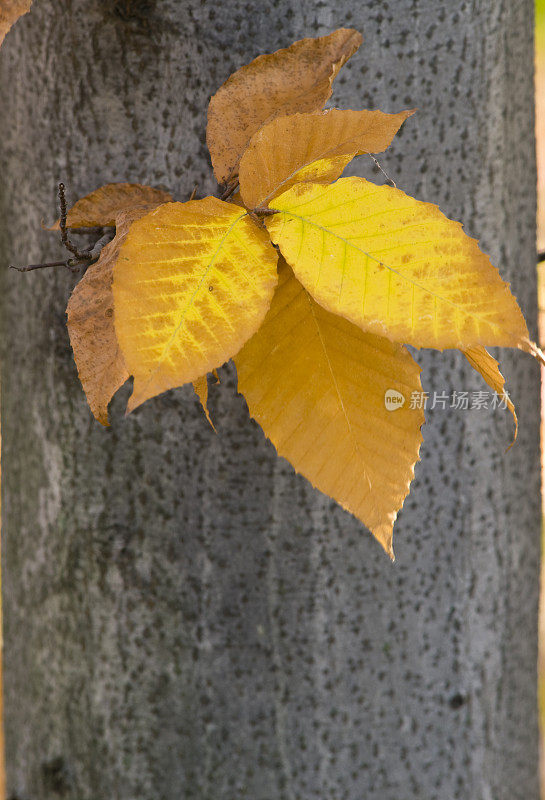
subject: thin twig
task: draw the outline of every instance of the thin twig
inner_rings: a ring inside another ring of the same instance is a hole
[[[113,228],[101,237],[91,246],[85,250],[81,251],[73,245],[68,238],[66,229],[67,213],[67,207],[64,190],[65,190],[64,184],[60,183],[59,188],[60,212],[60,219],[59,224],[61,232],[61,239],[64,246],[73,254],[74,258],[69,258],[63,261],[50,262],[46,263],[28,265],[21,267],[10,265],[10,268],[20,272],[27,272],[46,268],[65,267],[74,273],[83,268],[87,268],[90,264],[98,259],[103,248],[107,244],[111,241]],[[102,230],[101,227],[95,230]]]
[[[377,159],[373,155],[369,153],[370,158],[372,159],[376,166],[384,176],[389,183],[395,188],[397,188],[397,186],[395,182],[389,176],[380,164]]]
[[[9,265],[9,268],[21,272],[26,272],[39,269],[57,267],[61,266],[65,267],[69,266],[68,265],[67,261],[59,261],[53,262],[40,264],[36,264],[20,267],[13,265]]]
[[[233,184],[227,186],[219,198],[224,201],[228,199],[236,192],[239,187],[238,180],[235,180]]]
[[[276,209],[273,209],[264,207],[258,207],[252,210],[255,215],[262,216],[270,216],[280,212]]]
[[[58,187],[60,206],[60,222],[59,220],[62,244],[80,261],[89,261],[90,257],[88,253],[80,251],[69,239],[66,228],[67,216],[67,207],[65,195],[65,185],[61,182]]]

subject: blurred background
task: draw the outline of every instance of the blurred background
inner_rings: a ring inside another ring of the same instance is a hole
[[[537,149],[538,179],[538,220],[537,239],[539,252],[545,250],[545,0],[536,0],[536,19],[535,42],[536,64],[536,127]],[[542,262],[539,267],[540,277],[540,310],[543,315],[545,285],[543,279],[545,267]],[[541,328],[541,335],[543,340],[544,331],[542,323]]]
[[[536,139],[538,178],[537,251],[545,256],[545,0],[536,0],[535,39],[535,52],[536,72],[535,76],[536,98]],[[542,562],[542,582],[540,620],[540,643],[539,688],[541,729],[541,781],[542,797],[545,798],[545,570]],[[539,331],[541,348],[545,346],[545,261],[539,261],[538,266],[539,316]],[[545,520],[545,430],[544,426],[545,414],[545,382],[542,369],[542,500]],[[542,543],[542,552],[545,550]]]

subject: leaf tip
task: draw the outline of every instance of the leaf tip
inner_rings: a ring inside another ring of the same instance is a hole
[[[208,383],[207,376],[206,374],[192,382],[193,388],[208,422],[217,435],[217,431],[210,415],[208,407]]]
[[[517,439],[518,435],[518,420],[513,403],[508,399],[508,407],[513,417],[515,428],[512,441],[506,449],[504,453],[507,453],[515,443]]]
[[[134,385],[133,387],[133,392],[130,397],[127,403],[125,414],[124,416],[126,417],[130,414],[137,408],[144,403],[147,397],[143,396],[136,392]]]

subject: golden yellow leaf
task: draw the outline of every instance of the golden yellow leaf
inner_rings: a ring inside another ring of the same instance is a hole
[[[325,37],[303,39],[284,49],[260,56],[231,75],[211,99],[208,110],[207,141],[216,178],[221,184],[236,173],[239,161],[252,135],[263,125],[278,116],[321,109],[331,94],[333,81],[342,66],[360,46],[363,37],[356,31],[351,29],[339,29]]]
[[[215,432],[216,430],[211,418],[208,407],[208,383],[207,374],[193,381],[193,388],[199,400],[205,415],[209,423]]]
[[[115,226],[118,213],[134,209],[147,209],[171,201],[172,197],[168,192],[145,185],[126,183],[111,183],[103,186],[78,200],[68,212],[66,227],[73,229],[92,227],[98,227]],[[49,230],[59,230],[59,220]]]
[[[464,355],[475,370],[480,373],[484,380],[493,390],[500,397],[505,399],[507,407],[512,414],[515,425],[514,437],[510,447],[517,438],[518,430],[518,421],[514,405],[507,393],[504,394],[505,379],[499,369],[499,364],[497,360],[492,357],[484,347],[478,346],[464,351]]]
[[[28,12],[31,6],[32,0],[0,0],[0,46],[6,35],[12,26],[17,20],[21,16]]]
[[[276,266],[277,254],[264,230],[239,207],[211,197],[200,200],[163,205],[133,224],[114,268],[113,286],[116,332],[129,371],[134,377],[134,389],[128,405],[129,411],[156,394],[195,380],[232,357],[258,328],[268,309],[277,280]]]
[[[93,415],[103,425],[108,426],[108,404],[119,387],[128,379],[129,375],[116,338],[114,320],[114,300],[112,292],[113,266],[117,260],[121,246],[133,222],[155,206],[148,205],[147,210],[143,208],[133,209],[118,214],[115,238],[103,248],[98,261],[90,266],[72,292],[67,309],[67,326],[79,376]]]
[[[265,220],[268,230],[300,281],[325,309],[340,314],[362,328],[397,341],[423,347],[468,349],[476,344],[529,347],[526,324],[514,297],[487,256],[480,251],[476,241],[463,232],[462,225],[445,217],[435,205],[418,201],[395,188],[376,185],[361,178],[342,178],[332,185],[298,184],[274,200],[274,208],[280,211]]]
[[[342,318],[326,311],[314,301],[292,274],[291,269],[280,259],[279,285],[263,325],[235,358],[239,389],[246,399],[250,412],[280,453],[314,485],[364,522],[392,557],[392,526],[409,490],[422,439],[420,428],[424,420],[423,410],[409,408],[411,392],[421,392],[420,369],[404,347],[384,338],[363,332]],[[395,410],[387,410],[388,401]]]
[[[393,114],[367,110],[357,111],[332,109],[327,111],[279,117],[256,132],[253,136],[240,162],[239,177],[242,196],[247,207],[252,208],[269,204],[274,197],[298,182],[330,183],[341,175],[345,167],[357,154],[382,152],[387,148],[402,124],[415,110],[408,110]]]

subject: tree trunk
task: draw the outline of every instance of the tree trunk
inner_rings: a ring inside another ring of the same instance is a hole
[[[63,179],[71,201],[104,183],[119,179],[168,186],[183,200],[197,182],[200,194],[215,192],[204,141],[207,98],[234,69],[263,53],[344,25],[362,30],[366,42],[339,77],[333,102],[344,108],[419,109],[380,162],[400,187],[463,221],[513,286],[535,336],[535,283],[532,0],[396,0],[277,0],[267,5],[255,0],[66,0],[62,3],[38,0],[8,35],[0,56],[0,235],[2,332],[3,538],[5,717],[9,800],[401,800],[537,800],[536,630],[540,516],[539,481],[539,371],[532,359],[518,352],[502,351],[502,365],[519,414],[520,438],[506,455],[513,425],[506,411],[429,411],[421,465],[395,532],[397,562],[393,565],[363,527],[280,461],[236,394],[234,368],[225,367],[211,404],[219,435],[213,433],[188,387],[155,398],[125,420],[126,387],[113,404],[113,426],[106,431],[91,418],[77,378],[65,325],[65,305],[76,278],[64,271],[15,274],[6,265],[60,257],[57,236],[41,231],[40,220],[54,221],[56,184]],[[487,389],[458,352],[417,353],[428,392]]]

